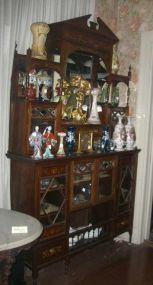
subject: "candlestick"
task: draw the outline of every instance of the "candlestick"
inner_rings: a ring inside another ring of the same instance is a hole
[[[78,138],[78,144],[77,153],[81,153],[81,135],[79,131]]]

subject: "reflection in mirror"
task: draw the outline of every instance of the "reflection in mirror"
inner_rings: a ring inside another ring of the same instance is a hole
[[[71,77],[77,74],[81,76],[82,78],[88,80],[90,83],[93,78],[97,81],[98,85],[102,87],[103,83],[104,84],[106,76],[108,75],[108,72],[105,64],[101,57],[97,56],[99,55],[94,55],[83,52],[82,52],[77,51],[71,54],[70,54],[67,60],[66,67],[66,73],[65,73],[67,80],[70,80]]]
[[[109,72],[108,74],[106,66],[104,62],[101,58],[98,58],[99,63],[98,64],[97,71],[97,75],[98,81],[105,81],[106,76],[108,76]]]
[[[66,69],[66,78],[70,79],[73,76],[77,74],[78,74],[83,78],[88,80],[92,79],[91,78],[93,63],[93,56],[87,54],[82,52],[76,52],[71,54],[70,54],[67,60]]]
[[[36,99],[40,101],[55,101],[54,98],[56,94],[56,87],[57,81],[61,78],[59,73],[58,73],[55,71],[51,70],[47,71],[42,69],[37,72],[34,68],[33,70],[30,71],[28,77],[28,84],[26,92],[26,97],[30,100]]]
[[[109,74],[107,71],[106,65],[105,65],[104,61],[100,58],[98,58],[97,71],[97,84],[100,89],[101,89],[101,93],[98,96],[98,102],[101,103],[105,103],[109,101],[109,86],[107,81],[106,78]]]

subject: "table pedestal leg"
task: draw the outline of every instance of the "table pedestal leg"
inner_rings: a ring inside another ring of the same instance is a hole
[[[9,278],[11,271],[12,266],[15,260],[15,256],[16,255],[12,254],[11,250],[7,250],[9,251],[0,252],[0,284],[7,285],[9,284]]]

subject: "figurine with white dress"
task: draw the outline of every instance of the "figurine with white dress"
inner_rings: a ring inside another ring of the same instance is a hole
[[[39,131],[39,126],[36,126],[35,129],[35,131],[31,133],[31,135],[29,137],[29,143],[30,145],[33,149],[33,153],[32,157],[35,159],[41,159],[42,157],[42,135]]]

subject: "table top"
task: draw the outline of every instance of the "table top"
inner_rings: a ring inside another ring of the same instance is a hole
[[[43,227],[39,221],[35,218],[29,215],[19,212],[11,210],[3,209],[0,208],[0,251],[2,251],[16,248],[30,243],[37,239],[41,234],[43,229]],[[12,233],[12,227],[15,227],[15,233]],[[21,233],[24,229],[28,230],[24,233]]]

